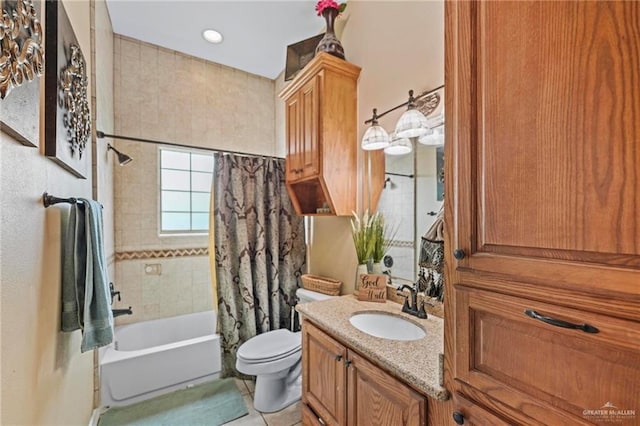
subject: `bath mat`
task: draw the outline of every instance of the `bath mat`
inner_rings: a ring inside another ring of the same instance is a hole
[[[248,414],[247,408],[232,378],[228,378],[214,381],[163,395],[127,406],[109,408],[99,419],[98,426],[154,426],[197,425],[218,426]]]

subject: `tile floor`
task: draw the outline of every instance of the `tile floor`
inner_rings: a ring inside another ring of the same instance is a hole
[[[300,402],[293,404],[281,411],[276,413],[263,414],[257,411],[253,407],[253,394],[255,382],[248,380],[244,381],[239,379],[234,379],[237,387],[243,397],[248,410],[250,414],[225,424],[225,426],[301,426],[301,409]]]

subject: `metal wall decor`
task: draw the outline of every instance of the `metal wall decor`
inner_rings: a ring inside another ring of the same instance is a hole
[[[441,100],[440,96],[437,92],[415,101],[415,105],[416,109],[420,111],[425,117],[431,114],[439,105]]]
[[[86,178],[90,170],[90,157],[86,151],[91,137],[91,117],[89,105],[87,67],[80,47],[62,2],[54,0],[46,0],[46,34],[46,48],[49,53],[46,64],[45,83],[45,154],[77,177]]]
[[[40,2],[25,0],[0,0],[1,15],[0,20],[0,128],[20,142],[29,146],[39,146],[39,126],[40,86],[38,77],[44,73],[44,47],[42,43],[42,29],[38,16],[40,9]]]

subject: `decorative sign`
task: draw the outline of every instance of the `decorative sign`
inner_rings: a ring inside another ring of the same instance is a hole
[[[90,171],[90,156],[88,152],[91,135],[91,116],[89,106],[87,67],[83,55],[67,14],[61,1],[46,0],[45,42],[48,55],[45,65],[45,155],[78,177],[86,179]]]
[[[359,279],[358,300],[364,301],[368,301],[385,303],[387,291],[386,286],[388,278],[386,275],[376,274],[360,274]]]

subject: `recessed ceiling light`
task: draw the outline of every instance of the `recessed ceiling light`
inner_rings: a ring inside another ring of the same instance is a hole
[[[221,33],[215,30],[211,29],[208,29],[203,31],[202,35],[205,40],[211,43],[217,44],[222,42],[223,41],[223,37]]]

